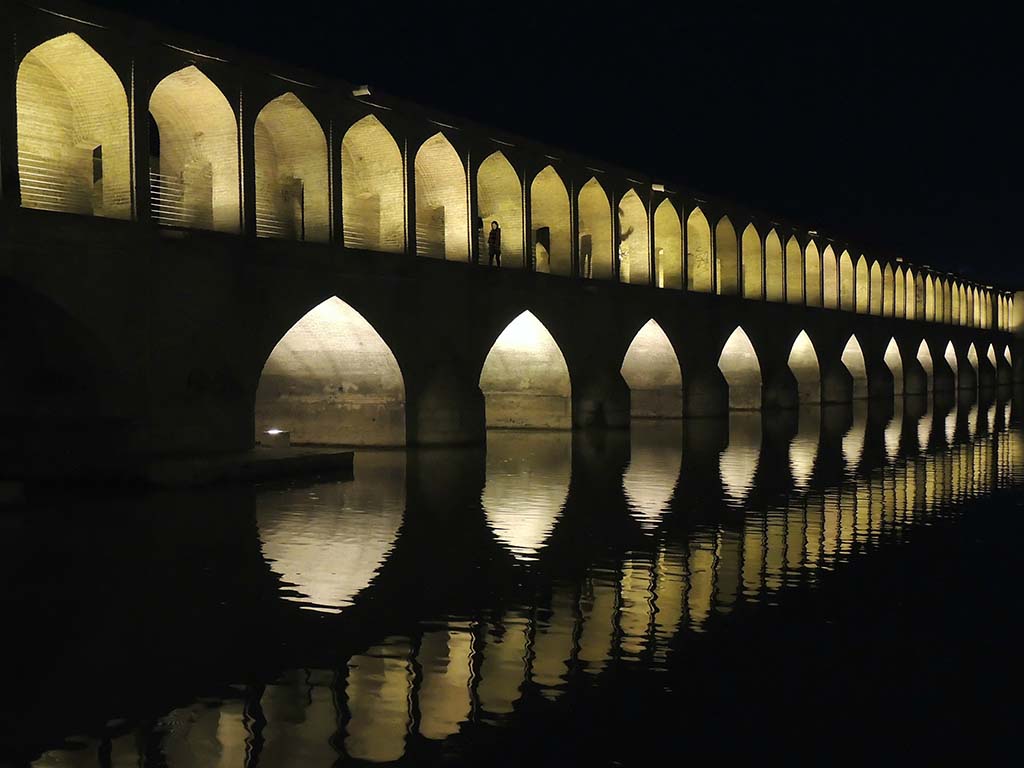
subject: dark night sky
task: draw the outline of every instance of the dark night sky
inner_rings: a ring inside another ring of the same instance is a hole
[[[665,8],[639,2],[538,5],[286,1],[264,15],[256,5],[199,0],[168,0],[144,6],[136,0],[93,0],[206,37],[355,82],[367,82],[395,94],[744,203],[802,222],[809,228],[1008,287],[1024,285],[1024,267],[1012,238],[1018,198],[1009,178],[1015,162],[1021,52],[1009,12],[987,13],[981,5],[923,5],[926,15],[890,6],[874,12],[865,4],[819,2],[809,10],[778,3],[676,2]]]

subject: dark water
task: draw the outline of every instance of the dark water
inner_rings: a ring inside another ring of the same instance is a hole
[[[629,432],[593,434],[492,432],[486,449],[359,453],[353,480],[222,488],[180,494],[43,496],[3,515],[2,604],[6,638],[0,763],[43,766],[324,766],[351,761],[462,764],[651,765],[708,756],[722,759],[776,756],[822,763],[861,754],[879,762],[1012,752],[1017,718],[1017,555],[1024,441],[1009,403],[990,402],[925,413],[910,403],[895,414],[859,407],[776,416],[734,415],[728,422],[640,423]]]

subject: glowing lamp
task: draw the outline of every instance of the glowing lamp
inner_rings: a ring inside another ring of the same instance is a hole
[[[664,184],[658,183],[652,183],[652,190],[655,192],[665,192],[665,188]]]
[[[359,86],[352,91],[352,95],[355,97],[361,97],[370,96],[371,92],[370,85],[363,85]]]
[[[290,433],[289,431],[274,427],[266,430],[261,437],[260,444],[269,447],[290,447]]]

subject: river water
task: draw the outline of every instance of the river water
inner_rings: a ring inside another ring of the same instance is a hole
[[[995,703],[1020,685],[1015,655],[1016,565],[1024,442],[1011,402],[973,403],[933,412],[909,403],[895,412],[865,405],[778,415],[734,414],[728,421],[640,422],[624,432],[587,433],[490,431],[485,450],[361,451],[351,480],[321,479],[154,494],[120,492],[40,493],[0,517],[4,544],[2,603],[9,646],[1,707],[0,764],[44,766],[326,766],[349,762],[466,765],[650,765],[700,756],[730,759],[776,755],[822,762],[862,752],[882,762],[960,750],[1000,752],[1014,742],[1015,710]]]

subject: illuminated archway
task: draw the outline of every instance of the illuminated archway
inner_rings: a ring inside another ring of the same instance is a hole
[[[986,356],[990,363],[993,369],[998,367],[996,351],[995,350],[994,345],[990,343],[987,351]]]
[[[979,356],[974,343],[971,343],[968,350],[967,359],[975,375],[975,382],[981,382],[978,376],[979,372]],[[991,354],[989,359],[994,358],[994,349]]]
[[[121,80],[105,60],[78,35],[69,33],[47,41],[29,51],[19,65],[16,84],[18,165],[22,207],[123,219],[132,215],[129,114],[127,97]]]
[[[761,299],[763,295],[762,262],[761,240],[758,232],[753,224],[748,224],[743,233],[741,241],[741,253],[743,288],[743,296],[748,299]]]
[[[935,287],[933,277],[929,275],[925,277],[925,303],[924,318],[925,320],[934,322],[936,318],[935,314],[936,308]]]
[[[310,310],[278,342],[264,365],[255,398],[256,438],[273,429],[290,431],[293,443],[310,443],[365,445],[405,445],[405,389],[403,375],[389,347],[365,318],[341,299],[332,297]]]
[[[869,311],[872,315],[881,316],[883,307],[882,294],[883,282],[881,270],[878,262],[873,262],[870,268]]]
[[[406,213],[405,188],[402,153],[391,134],[375,116],[368,115],[351,126],[343,137],[341,147],[342,169],[342,210],[344,241],[346,247],[393,253],[404,252],[406,245],[405,219]]]
[[[902,267],[897,267],[894,276],[894,316],[898,318],[906,318],[905,309],[906,305],[905,301],[906,297],[905,290],[906,288],[905,279]]]
[[[717,285],[717,290],[720,295],[736,295],[738,291],[739,274],[738,269],[738,243],[736,233],[727,215],[723,216],[716,226],[715,235],[715,246]]]
[[[887,317],[894,317],[895,282],[894,273],[890,264],[886,264],[883,274],[882,285],[882,314]]]
[[[819,366],[816,352],[806,331],[801,331],[792,345],[788,360],[788,366],[796,379],[798,387],[798,400],[800,404],[808,404],[819,403],[821,399],[821,384]]]
[[[918,349],[916,357],[919,363],[924,371],[926,379],[926,387],[929,392],[932,390],[934,381],[934,367],[931,353],[926,341],[922,341]]]
[[[919,320],[926,320],[926,295],[925,278],[923,274],[919,272],[915,277],[915,317]]]
[[[840,284],[840,300],[842,309],[848,311],[854,311],[856,307],[856,296],[853,263],[849,252],[844,250],[839,260]]]
[[[256,177],[256,220],[257,236],[264,237],[327,242],[330,237],[330,193],[328,179],[328,155],[327,142],[319,122],[294,93],[286,93],[267,104],[256,117],[254,141]]]
[[[848,341],[841,356],[842,362],[850,374],[853,380],[852,395],[853,399],[863,399],[868,397],[868,381],[865,360],[860,344],[855,335],[852,335]]]
[[[571,227],[569,197],[564,182],[552,166],[548,165],[535,176],[531,186],[531,219],[533,256],[536,271],[566,276],[572,275]]]
[[[687,286],[688,290],[709,293],[712,289],[711,233],[707,219],[699,207],[691,212],[687,219],[686,238],[687,260]]]
[[[893,337],[887,347],[883,358],[893,377],[893,387],[895,396],[901,396],[904,392],[904,375],[902,357],[897,343]]]
[[[856,286],[856,313],[867,314],[870,309],[870,279],[868,263],[865,257],[861,255],[857,262],[856,267],[855,288]]]
[[[822,306],[821,273],[821,259],[815,241],[809,241],[805,250],[805,285],[806,305],[817,307]]]
[[[638,332],[628,348],[621,367],[621,373],[631,391],[631,416],[635,418],[680,418],[682,414],[682,378],[679,363],[673,346],[661,327],[655,320],[651,319]]]
[[[468,209],[466,173],[462,160],[446,137],[440,132],[423,142],[416,155],[414,163],[416,214],[416,251],[418,255],[454,261],[468,261]]]
[[[1009,345],[1004,346],[1004,358],[1009,366],[1013,366],[1012,359],[1012,355],[1011,350]]]
[[[193,65],[165,77],[155,88],[150,98],[149,111],[151,116],[150,159],[151,201],[154,219],[162,225],[212,230],[235,233],[240,230],[238,129],[234,111],[221,90]]]
[[[787,242],[785,249],[786,281],[786,299],[788,303],[797,304],[802,304],[804,300],[804,272],[803,255],[801,247],[795,236],[791,236]]]
[[[591,178],[582,188],[578,196],[580,275],[585,278],[608,279],[613,278],[611,213],[607,195],[602,186],[595,178]]]
[[[959,284],[953,280],[950,287],[950,314],[951,322],[956,325],[961,324],[960,310],[961,306]]]
[[[621,199],[618,210],[619,230],[619,245],[618,250],[620,269],[620,281],[633,284],[646,285],[650,283],[650,268],[649,235],[647,209],[635,190],[631,190]]]
[[[785,266],[782,245],[777,232],[773,228],[768,234],[765,241],[765,290],[766,300],[776,302],[785,302]]]
[[[837,309],[839,305],[839,284],[837,270],[837,259],[832,246],[828,245],[823,252],[822,261],[823,306],[832,309]]]
[[[916,297],[916,279],[912,270],[908,268],[905,274],[905,315],[906,319],[918,319],[916,307],[917,300]]]
[[[951,341],[947,343],[943,356],[946,362],[953,374],[954,385],[954,389],[958,388],[960,380],[958,366],[957,356],[952,342]]]
[[[683,288],[682,263],[682,236],[679,215],[670,201],[666,199],[656,208],[654,220],[656,281],[659,287],[679,289]]]
[[[718,362],[718,366],[728,385],[729,393],[729,406],[731,410],[755,410],[761,408],[761,392],[762,382],[760,366],[756,353],[747,335],[741,327],[737,327],[731,335],[724,346]]]
[[[518,175],[503,153],[498,151],[493,153],[482,162],[477,172],[477,204],[478,230],[478,247],[482,263],[488,261],[488,239],[493,221],[497,221],[501,231],[501,266],[507,268],[523,268],[523,221],[522,186]]]
[[[935,277],[935,322],[945,322],[945,281]]]
[[[530,311],[525,311],[512,321],[496,339],[484,362],[479,383],[486,401],[486,422],[488,427],[519,428],[544,428],[567,429],[571,427],[571,386],[568,368],[562,353],[554,339],[540,321]]]

